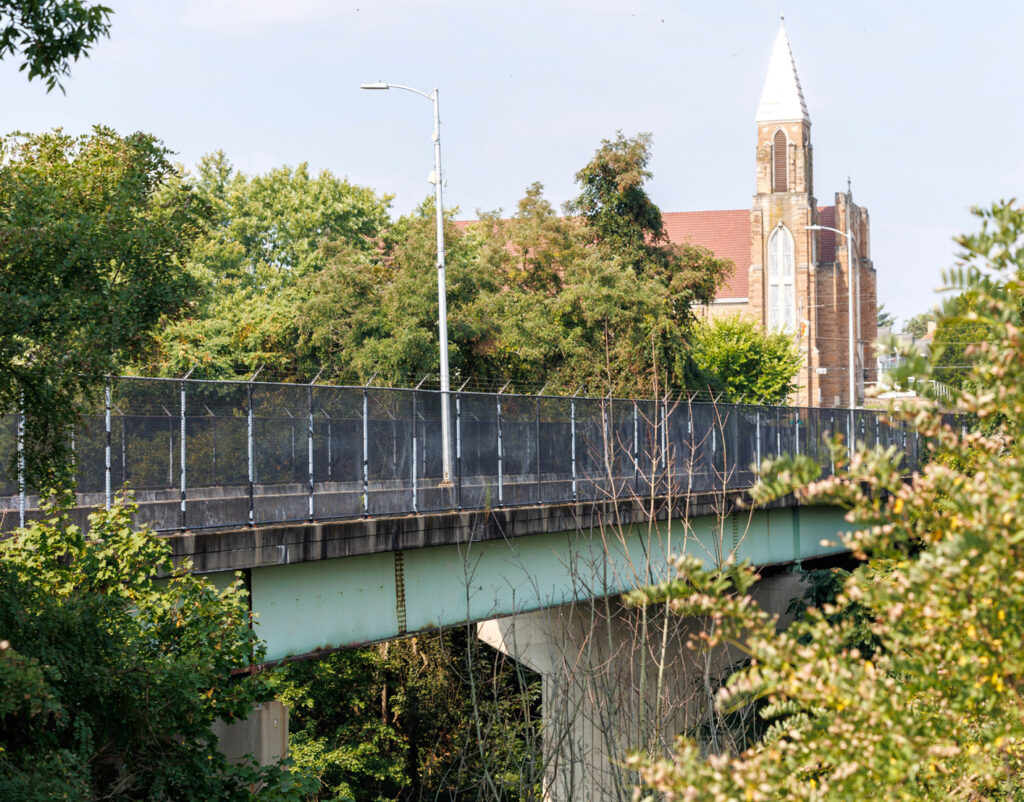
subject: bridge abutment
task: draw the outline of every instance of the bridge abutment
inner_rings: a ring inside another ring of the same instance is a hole
[[[734,744],[739,735],[735,722],[726,722],[712,709],[719,684],[743,661],[743,654],[724,648],[705,656],[688,648],[688,638],[704,625],[700,620],[672,615],[661,605],[640,609],[626,609],[617,595],[480,622],[476,628],[480,639],[542,675],[542,723],[546,797],[553,802],[587,799],[595,802],[629,800],[637,778],[624,766],[627,753],[637,749],[653,754],[669,753],[676,735],[684,732],[701,738],[711,751],[721,751]],[[803,594],[803,575],[796,573],[780,573],[759,580],[752,593],[764,610],[780,615],[780,626],[790,622],[784,614],[791,600]]]

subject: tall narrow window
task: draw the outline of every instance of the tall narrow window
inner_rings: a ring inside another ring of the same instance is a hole
[[[772,330],[782,330],[791,333],[795,331],[795,279],[793,238],[788,230],[780,225],[772,233],[768,242],[768,328]]]
[[[773,188],[775,192],[788,192],[787,167],[787,139],[783,131],[779,130],[775,134],[773,142]]]

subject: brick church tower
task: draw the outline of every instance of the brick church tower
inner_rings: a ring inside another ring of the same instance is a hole
[[[750,215],[751,251],[747,282],[747,313],[770,329],[788,332],[796,337],[804,360],[796,403],[817,406],[848,406],[850,401],[850,298],[853,297],[853,368],[856,400],[863,400],[865,381],[874,381],[872,346],[877,336],[875,272],[870,259],[867,211],[852,203],[852,192],[836,193],[834,207],[818,207],[814,196],[811,124],[784,25],[779,27],[757,113],[756,190]],[[852,232],[854,261],[852,297],[845,232]]]

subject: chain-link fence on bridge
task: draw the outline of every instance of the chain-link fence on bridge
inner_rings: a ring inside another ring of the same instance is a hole
[[[908,471],[918,466],[917,433],[887,425],[877,411],[700,403],[683,400],[646,400],[450,392],[452,482],[442,483],[442,393],[430,390],[119,377],[107,383],[102,407],[83,417],[72,436],[77,461],[79,518],[84,522],[88,509],[110,503],[123,486],[132,490],[139,505],[136,521],[167,531],[540,504],[742,489],[753,483],[753,466],[766,457],[801,453],[816,459],[827,476],[833,469],[828,438],[896,446],[904,452]],[[39,514],[37,497],[25,486],[19,471],[20,423],[17,415],[0,416],[0,528],[8,530]]]

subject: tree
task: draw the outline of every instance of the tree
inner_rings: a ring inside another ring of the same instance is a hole
[[[650,157],[651,135],[644,132],[628,139],[620,131],[615,140],[603,140],[591,161],[575,175],[581,193],[566,205],[566,213],[580,216],[598,247],[614,255],[639,274],[660,280],[669,290],[673,316],[681,326],[692,320],[692,305],[713,301],[718,288],[735,267],[728,260],[718,259],[708,250],[697,246],[672,244],[668,241],[660,210],[647,194],[643,184],[653,176],[647,167]]]
[[[781,332],[768,332],[754,322],[736,315],[699,324],[694,328],[693,359],[697,367],[707,378],[711,389],[722,392],[720,400],[724,402],[783,404],[796,388],[795,378],[803,360],[791,336]]]
[[[27,476],[39,487],[53,486],[55,473],[67,469],[68,428],[107,375],[140,351],[152,326],[182,305],[195,286],[181,262],[204,223],[205,205],[177,175],[167,158],[168,152],[154,137],[140,133],[122,138],[110,129],[98,127],[89,135],[74,138],[59,131],[38,135],[13,135],[0,142],[0,299],[0,409],[10,413],[22,407],[27,419]]]
[[[581,194],[566,205],[566,213],[580,217],[588,240],[595,244],[599,258],[607,264],[617,262],[641,279],[660,284],[660,313],[643,319],[645,345],[638,347],[635,327],[616,350],[629,354],[635,387],[674,386],[694,387],[703,384],[689,357],[687,330],[694,321],[694,305],[711,303],[722,281],[735,269],[730,261],[716,258],[708,249],[697,246],[673,244],[667,240],[660,210],[647,194],[643,184],[652,176],[647,167],[650,157],[651,134],[643,133],[627,139],[620,131],[615,140],[603,140],[591,161],[576,174]],[[620,336],[607,316],[600,323],[604,331],[605,347],[596,351],[607,356],[611,349],[608,341]],[[623,387],[622,383],[604,388],[610,390]]]
[[[325,245],[326,269],[303,278],[296,290],[306,299],[296,320],[301,336],[299,347],[325,369],[325,375],[336,381],[361,383],[375,376],[384,383],[415,384],[425,377],[437,375],[439,344],[434,200],[428,199],[413,214],[399,218],[382,236],[377,249],[368,253],[342,242]],[[497,289],[495,276],[473,257],[473,250],[449,220],[445,224],[449,354],[452,375],[480,376],[488,374],[477,345],[493,325],[488,318],[477,315],[477,301],[484,289]]]
[[[0,543],[0,774],[0,797],[19,800],[78,799],[251,799],[257,782],[265,786],[260,798],[299,799],[310,783],[277,767],[230,766],[219,752],[210,727],[218,717],[228,721],[248,715],[254,702],[271,697],[261,675],[233,674],[260,660],[263,648],[250,626],[246,596],[240,578],[223,591],[171,562],[169,544],[148,530],[131,527],[131,506],[119,504],[91,515],[88,537],[64,519],[59,509]]]
[[[887,328],[890,329],[894,328],[896,323],[896,317],[892,313],[885,309],[884,303],[878,305],[877,312],[877,326],[879,330]]]
[[[913,316],[904,323],[903,332],[909,334],[915,339],[921,339],[927,333],[929,323],[935,321],[937,316],[935,311],[919,313]]]
[[[341,243],[363,257],[375,253],[388,222],[390,199],[325,171],[311,177],[307,165],[275,168],[264,175],[249,176],[236,171],[222,151],[204,157],[196,171],[197,192],[213,208],[213,222],[190,255],[189,269],[201,290],[183,318],[167,322],[150,342],[147,353],[135,366],[137,370],[175,376],[195,368],[194,377],[229,378],[250,374],[265,364],[270,375],[276,373],[291,377],[316,360],[316,355],[300,351],[299,313],[312,300],[308,294],[316,285],[315,277],[327,266],[331,251],[320,248],[329,242],[335,250]]]
[[[274,679],[277,695],[291,707],[290,752],[297,766],[320,777],[322,798],[375,802],[379,800],[459,798],[509,800],[538,798],[541,773],[538,722],[539,677],[512,666],[509,660],[478,642],[473,626],[336,653],[315,662],[295,663],[279,668]]]
[[[751,664],[730,679],[718,702],[726,710],[760,699],[775,722],[761,742],[741,753],[702,756],[694,742],[680,741],[671,759],[632,756],[648,788],[689,799],[1016,799],[1024,792],[1024,639],[1019,622],[1024,619],[1024,545],[1019,523],[1024,505],[1024,362],[1020,283],[1024,275],[1024,210],[1010,202],[979,211],[981,232],[960,238],[961,264],[948,275],[951,285],[973,299],[973,316],[997,335],[976,345],[970,390],[958,396],[959,411],[983,425],[963,434],[960,421],[946,421],[937,400],[926,395],[910,408],[892,410],[928,438],[935,458],[906,482],[896,449],[860,451],[851,457],[837,445],[838,463],[846,468],[837,477],[813,481],[819,469],[804,457],[782,460],[763,480],[753,495],[761,504],[795,489],[801,501],[846,506],[853,532],[843,537],[854,555],[871,561],[848,578],[835,605],[815,610],[782,634],[745,594],[755,576],[749,569],[731,567],[709,574],[690,558],[677,560],[678,577],[667,584],[632,597],[637,604],[668,598],[679,615],[699,615],[715,623],[714,634],[697,648],[729,643],[745,649]],[[901,371],[928,379],[929,364],[911,357]],[[875,647],[870,657],[860,650],[866,615]],[[857,617],[834,615],[856,604]]]
[[[968,293],[948,299],[938,319],[932,342],[933,363],[932,368],[937,380],[956,390],[970,389],[973,385],[971,368],[980,344],[994,339],[999,334],[998,330],[977,315],[975,299]]]
[[[46,85],[48,93],[56,86],[63,90],[60,78],[70,75],[70,63],[87,54],[93,45],[100,37],[109,35],[111,9],[103,5],[75,0],[1,0],[0,5],[0,59],[21,54],[24,58],[18,70],[28,70],[28,80],[39,77]]]

